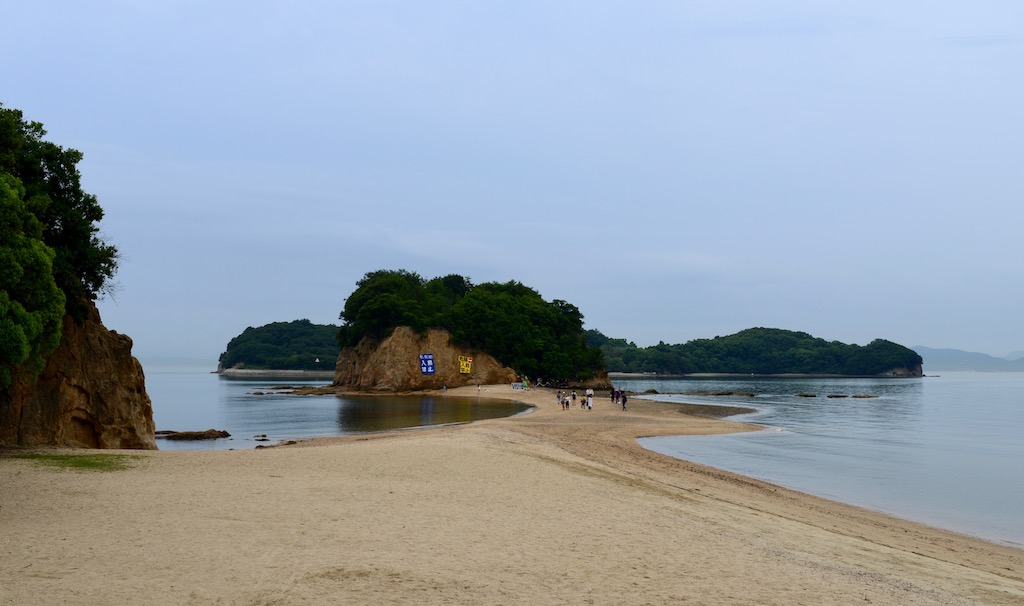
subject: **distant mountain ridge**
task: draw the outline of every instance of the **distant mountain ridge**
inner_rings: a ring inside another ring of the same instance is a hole
[[[982,353],[945,348],[939,349],[922,346],[915,346],[911,348],[922,357],[925,372],[944,371],[974,371],[997,372],[1024,372],[1024,359],[1011,360],[997,357]]]

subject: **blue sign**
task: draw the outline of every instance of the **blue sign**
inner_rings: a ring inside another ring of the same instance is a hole
[[[422,374],[435,374],[434,362],[434,358],[433,354],[420,354],[420,365]]]

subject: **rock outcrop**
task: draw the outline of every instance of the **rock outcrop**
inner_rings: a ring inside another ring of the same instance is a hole
[[[168,430],[160,431],[156,434],[157,439],[164,439],[174,441],[190,441],[211,440],[231,437],[230,433],[224,430],[211,429],[204,430],[202,431],[172,431]]]
[[[902,367],[892,368],[878,376],[893,377],[924,377],[923,365],[919,364],[912,368]]]
[[[157,449],[151,401],[145,389],[144,373],[140,363],[131,354],[132,342],[130,338],[105,328],[94,305],[90,305],[90,314],[81,325],[65,317],[61,343],[49,358],[41,376],[33,383],[18,379],[0,403],[0,446],[49,446],[124,449]]]
[[[504,367],[489,354],[460,347],[449,343],[449,332],[432,328],[423,336],[408,327],[398,327],[381,343],[365,337],[358,345],[342,349],[337,360],[333,385],[347,389],[373,391],[411,391],[464,385],[510,383],[518,379],[514,369]],[[431,354],[433,363],[434,374],[424,374],[421,369],[420,354]],[[471,370],[467,373],[461,372],[459,356],[472,358]]]

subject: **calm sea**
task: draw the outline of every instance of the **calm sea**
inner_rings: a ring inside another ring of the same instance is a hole
[[[1024,547],[1024,373],[943,373],[939,376],[913,379],[767,379],[763,378],[697,379],[618,379],[615,386],[633,391],[656,390],[663,395],[645,396],[662,401],[725,404],[757,408],[757,413],[732,418],[764,425],[765,431],[732,435],[650,438],[640,440],[645,447],[662,453],[757,478],[794,489],[1013,546]],[[754,397],[692,395],[696,392],[749,391]],[[869,398],[832,398],[826,396],[878,396]]]
[[[463,422],[514,415],[529,409],[523,404],[483,397],[355,396],[297,396],[280,393],[275,387],[330,384],[330,379],[302,380],[291,378],[234,378],[211,373],[209,365],[185,364],[149,364],[143,359],[147,391],[151,398],[157,430],[189,431],[211,429],[226,430],[232,438],[190,442],[157,440],[158,447],[163,450],[245,449],[292,439],[333,436]]]

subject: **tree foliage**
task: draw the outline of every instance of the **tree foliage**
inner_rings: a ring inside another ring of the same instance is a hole
[[[21,111],[4,107],[0,104],[0,264],[0,389],[7,390],[15,372],[24,372],[34,380],[44,366],[46,359],[59,343],[63,318],[67,313],[80,322],[86,317],[89,302],[105,289],[117,266],[117,250],[99,239],[97,224],[104,215],[95,197],[82,191],[78,166],[83,154],[44,140],[45,131],[40,123],[26,121]]]
[[[85,318],[88,302],[104,291],[117,268],[117,249],[99,239],[98,222],[103,218],[103,212],[95,197],[82,189],[77,165],[83,157],[80,151],[64,148],[42,139],[46,133],[41,123],[25,121],[22,111],[3,107],[0,103],[0,171],[18,179],[24,188],[23,200],[28,211],[36,217],[42,227],[42,241],[53,250],[52,275],[57,286],[65,295],[67,312],[80,321]]]
[[[290,322],[277,322],[255,328],[249,327],[229,342],[226,351],[221,354],[219,363],[222,368],[242,367],[252,369],[270,369],[309,370],[332,369],[340,351],[336,338],[338,326],[313,324],[307,318]]]
[[[42,242],[42,226],[25,202],[25,191],[19,180],[8,174],[0,173],[0,390],[5,390],[11,386],[13,370],[22,366],[34,380],[43,369],[46,359],[59,343],[65,307],[65,294],[57,287],[53,274],[55,252]]]
[[[486,352],[523,375],[558,380],[590,379],[604,369],[601,350],[588,346],[582,326],[584,317],[575,306],[560,300],[546,302],[538,292],[518,282],[473,284],[469,279],[455,274],[427,280],[417,274],[403,270],[380,270],[367,273],[357,284],[357,288],[347,299],[340,315],[343,325],[337,334],[341,346],[356,345],[362,338],[383,339],[396,326],[409,326],[421,332],[433,327],[449,330],[454,342]]]
[[[715,373],[754,374],[793,374],[877,375],[896,368],[912,369],[922,363],[921,356],[912,350],[889,341],[878,339],[865,346],[823,340],[802,332],[763,328],[751,328],[729,336],[695,340],[679,345],[660,344],[642,349],[622,339],[610,339],[596,330],[587,331],[588,343],[603,350],[609,370],[624,372],[647,372],[663,374]]]

